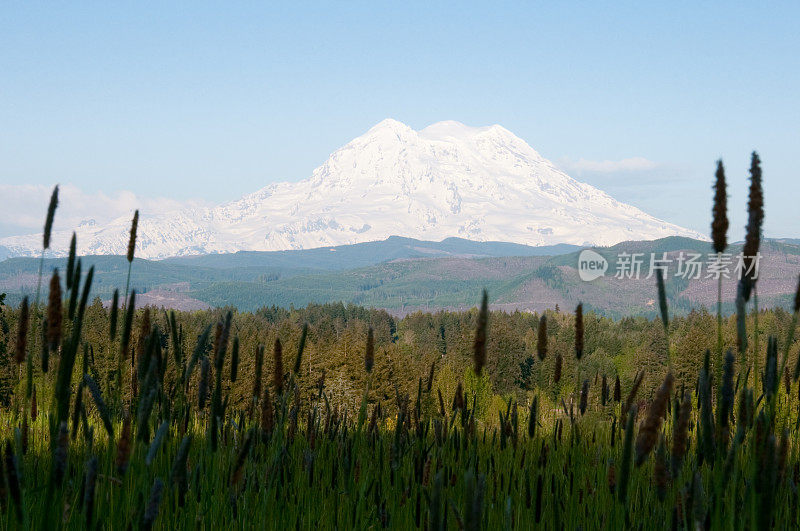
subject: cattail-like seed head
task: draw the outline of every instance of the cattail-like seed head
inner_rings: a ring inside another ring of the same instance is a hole
[[[618,494],[619,499],[624,503],[627,499],[627,492],[630,476],[633,440],[633,436],[635,428],[635,419],[637,411],[636,406],[632,406],[628,411],[623,447],[622,458],[620,465],[621,468],[619,477]]]
[[[127,251],[127,260],[129,263],[133,261],[134,257],[136,243],[138,224],[139,216],[139,212],[137,208],[134,214],[131,226],[130,232],[130,236]]]
[[[617,375],[615,380],[613,396],[613,400],[616,402],[620,402],[621,398],[621,385],[619,377],[619,375]]]
[[[6,441],[4,456],[5,479],[11,499],[16,509],[19,518],[22,514],[22,493],[20,481],[20,476],[18,468],[18,462],[17,458],[14,454],[11,441]]]
[[[582,357],[584,348],[584,329],[583,312],[582,303],[579,303],[575,312],[575,349],[576,357],[579,361]]]
[[[150,497],[145,511],[143,516],[142,527],[146,530],[151,530],[158,515],[160,505],[163,493],[163,482],[160,478],[156,478],[150,493]]]
[[[23,455],[27,453],[29,442],[29,431],[28,416],[23,414],[23,419],[21,431],[21,450]]]
[[[213,349],[214,359],[216,360],[218,358],[218,354],[221,348],[224,332],[224,324],[221,320],[216,323],[215,328],[214,342]]]
[[[49,249],[51,240],[51,235],[55,212],[58,205],[58,198],[59,186],[56,185],[52,193],[48,209],[44,228],[43,239],[43,249]]]
[[[711,228],[713,246],[715,253],[723,253],[727,246],[727,231],[729,226],[729,222],[727,216],[727,191],[725,174],[722,160],[720,158],[717,162],[714,189],[715,193],[712,214],[713,218]]]
[[[668,308],[663,273],[661,269],[656,269],[657,288],[659,301],[659,305],[662,322],[664,329],[668,331],[669,323]]]
[[[232,321],[232,312],[228,311],[223,323],[218,323],[217,334],[215,338],[214,363],[216,372],[221,372],[224,363],[224,359],[227,349]]]
[[[454,395],[453,404],[453,410],[463,410],[466,404],[465,403],[462,383],[459,381]]]
[[[38,415],[38,406],[36,390],[36,386],[34,384],[32,391],[32,396],[30,409],[31,419],[34,423]]]
[[[187,462],[192,439],[191,435],[188,434],[183,437],[171,469],[170,479],[171,483],[177,486],[179,498],[179,506],[183,506],[188,485],[187,482]]]
[[[543,314],[540,319],[538,324],[537,343],[537,354],[541,362],[546,358],[547,352],[547,324],[546,315]]]
[[[796,313],[800,312],[800,278],[799,276],[798,281],[797,290],[795,295],[794,302],[794,312]]]
[[[207,356],[204,356],[201,361],[201,365],[200,380],[198,386],[198,409],[202,410],[205,406],[207,399],[209,382],[210,362]]]
[[[47,312],[47,337],[50,350],[56,350],[61,339],[62,325],[62,294],[59,274],[57,269],[55,269],[51,278]]]
[[[132,441],[131,420],[130,415],[126,413],[124,416],[120,436],[117,442],[117,448],[115,462],[115,466],[118,473],[122,475],[126,472],[130,461],[130,457],[132,446]]]
[[[734,403],[734,383],[733,379],[734,367],[734,357],[732,352],[728,350],[725,356],[723,367],[722,383],[717,404],[717,433],[721,443],[726,446],[728,438],[728,423]]]
[[[104,401],[99,387],[90,374],[84,374],[83,383],[88,388],[95,403],[95,405],[110,439],[113,440],[113,426],[112,426],[110,413]]]
[[[553,383],[558,384],[561,378],[562,371],[563,357],[559,352],[556,357],[555,362],[553,378]]]
[[[68,291],[71,290],[74,279],[75,268],[76,252],[76,234],[74,231],[70,242],[67,264],[67,269],[66,288]]]
[[[308,330],[308,323],[304,323],[301,334],[298,350],[293,369],[293,374],[299,377],[301,368],[302,358],[307,338]]]
[[[249,430],[243,443],[237,455],[233,471],[232,471],[230,483],[232,486],[236,486],[241,481],[245,463],[253,443],[254,434],[253,430]]]
[[[274,409],[268,386],[264,390],[264,395],[261,407],[261,419],[260,426],[265,439],[272,433],[275,423],[275,416]]]
[[[149,357],[146,352],[148,345],[148,340],[150,337],[152,330],[150,307],[145,307],[140,325],[136,356],[139,361],[139,367],[138,376],[142,378],[149,365]]]
[[[655,445],[658,438],[662,423],[662,421],[666,414],[667,406],[671,396],[674,377],[669,371],[661,385],[657,390],[646,417],[641,423],[636,443],[636,467],[641,466],[645,461]]]
[[[239,358],[239,340],[238,336],[235,336],[232,345],[231,359],[230,378],[231,383],[236,382],[238,374]]]
[[[657,496],[661,502],[665,499],[670,478],[670,474],[668,458],[665,439],[662,432],[659,437],[659,443],[657,447],[653,473]]]
[[[757,279],[757,263],[756,259],[759,250],[764,216],[764,205],[760,159],[757,153],[753,151],[751,159],[749,196],[748,201],[748,220],[745,241],[742,251],[743,259],[743,271],[740,281],[745,302],[749,301],[752,288]]]
[[[27,348],[27,343],[29,323],[30,319],[28,298],[26,295],[21,304],[18,319],[17,339],[15,349],[15,355],[14,359],[17,364],[21,364],[25,359]]]
[[[372,328],[373,327],[369,327],[367,336],[365,354],[364,361],[365,371],[370,374],[374,365],[374,332]]]
[[[62,420],[59,425],[58,437],[54,453],[53,470],[54,471],[53,478],[54,481],[57,486],[61,485],[63,481],[67,466],[68,450],[68,435],[67,422]]]
[[[273,385],[278,396],[283,395],[284,385],[284,375],[282,355],[282,346],[280,339],[276,338],[273,351]]]
[[[529,438],[533,438],[535,435],[538,419],[537,420],[538,412],[538,395],[535,395],[532,401],[529,413],[528,426],[528,434]]]
[[[786,469],[788,458],[790,441],[790,437],[788,429],[784,429],[778,448],[777,467],[778,483],[781,484],[786,474]]]
[[[119,290],[115,289],[113,294],[112,299],[110,310],[110,318],[109,335],[111,340],[114,341],[116,337],[117,325],[118,320],[119,302]]]
[[[601,406],[605,406],[608,400],[608,390],[607,377],[603,373],[601,383]]]
[[[783,378],[784,383],[785,391],[788,396],[791,391],[791,378],[790,373],[788,367],[784,367]]]
[[[543,484],[542,476],[540,472],[537,476],[536,488],[535,501],[534,519],[537,524],[541,522],[542,508]]]
[[[432,391],[433,382],[435,374],[435,366],[436,364],[435,359],[432,363],[430,368],[426,386],[426,392],[429,393]]]
[[[86,519],[87,528],[90,528],[92,523],[95,497],[95,491],[97,475],[98,461],[97,457],[93,456],[87,461],[84,485],[84,496],[83,503]]]
[[[612,494],[615,494],[617,481],[616,480],[616,469],[613,460],[609,463],[607,475],[607,482],[609,490]]]
[[[488,295],[486,290],[483,290],[482,299],[477,321],[473,349],[473,361],[475,374],[480,375],[486,363],[487,353],[487,347],[488,309]]]
[[[584,415],[586,411],[588,403],[589,381],[587,378],[583,382],[580,395],[579,408],[581,415]]]
[[[122,332],[121,345],[122,356],[126,359],[130,352],[130,342],[133,320],[135,309],[135,298],[136,294],[135,290],[131,290],[128,304],[126,310],[125,319]]]
[[[261,393],[262,377],[263,369],[264,347],[263,345],[258,345],[256,349],[255,362],[255,372],[253,386],[253,397],[255,401],[260,397]]]
[[[688,446],[688,434],[691,421],[692,404],[691,399],[691,394],[685,391],[678,413],[677,421],[673,426],[671,461],[672,476],[677,477],[684,459]]]
[[[634,402],[635,397],[641,384],[643,380],[644,375],[644,371],[640,371],[635,378],[632,387],[629,392],[623,405],[622,410],[622,415],[623,421],[626,417],[626,413],[632,406]]]
[[[777,364],[777,359],[778,355],[777,350],[777,338],[774,336],[769,336],[768,341],[764,380],[763,378],[764,390],[767,397],[774,395],[778,391],[779,383],[779,378]]]
[[[151,443],[145,458],[145,463],[149,468],[155,458],[166,436],[169,426],[169,421],[164,420],[157,430],[155,435]]]

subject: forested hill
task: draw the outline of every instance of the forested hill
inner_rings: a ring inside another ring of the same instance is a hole
[[[346,246],[311,250],[198,256],[155,261],[134,260],[131,284],[138,291],[141,303],[187,310],[232,306],[244,311],[268,306],[303,307],[312,303],[342,302],[388,310],[393,315],[404,315],[415,310],[464,309],[474,305],[482,288],[488,289],[493,309],[538,311],[573,307],[580,301],[598,313],[612,317],[634,315],[655,316],[657,310],[653,296],[653,278],[649,276],[650,255],[670,260],[666,290],[673,313],[684,314],[694,308],[715,306],[717,282],[707,274],[709,242],[673,237],[647,242],[625,242],[612,247],[595,249],[609,264],[604,276],[588,283],[580,279],[577,270],[579,249],[569,246],[538,248],[495,242],[482,243],[450,238],[442,242],[425,242],[403,238]],[[790,241],[774,240],[763,243],[758,297],[763,306],[788,306],[800,268],[800,246]],[[38,259],[16,258],[0,262],[0,292],[8,292],[8,304],[17,304],[23,294],[35,294]],[[96,267],[93,295],[109,301],[115,288],[124,288],[128,265],[123,256],[84,256],[84,272],[90,263]],[[699,279],[677,275],[680,256],[699,255],[704,264]],[[639,278],[617,278],[623,253],[641,255]],[[723,282],[724,312],[732,312],[736,285],[731,277]],[[61,258],[45,261],[45,272],[65,265]],[[732,257],[741,250],[738,244],[729,248]]]

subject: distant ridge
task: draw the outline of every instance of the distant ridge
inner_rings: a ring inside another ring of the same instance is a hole
[[[230,267],[271,267],[286,268],[297,267],[326,270],[351,269],[399,259],[434,257],[472,257],[533,256],[553,256],[573,252],[580,247],[566,244],[536,247],[504,242],[477,242],[453,237],[445,239],[440,242],[426,241],[396,236],[392,236],[383,241],[337,246],[329,246],[313,249],[282,251],[240,251],[236,253],[178,257],[165,259],[164,263],[184,264],[205,267],[225,268]]]
[[[711,251],[710,242],[680,237],[670,237],[652,241],[633,241],[594,249],[608,260],[609,269],[603,277],[591,282],[582,282],[576,269],[581,249],[557,245],[548,256],[538,255],[546,249],[493,242],[474,242],[452,239],[436,243],[403,238],[332,248],[274,252],[250,252],[159,260],[135,259],[131,282],[141,303],[189,310],[211,307],[235,307],[244,312],[272,306],[301,307],[311,304],[341,303],[384,308],[400,316],[416,310],[465,309],[477,304],[482,289],[487,288],[493,309],[538,311],[558,305],[567,310],[581,301],[587,311],[593,310],[609,316],[656,315],[657,305],[653,300],[654,280],[645,274],[638,279],[614,278],[620,253],[643,253],[643,273],[651,253],[671,253],[674,260],[679,250],[704,255]],[[763,242],[759,297],[764,307],[779,305],[786,308],[792,303],[800,267],[800,246],[768,239]],[[716,304],[717,283],[706,278],[689,280],[669,275],[666,284],[671,313],[680,313]],[[13,258],[0,262],[0,293],[7,292],[6,305],[17,306],[24,296],[35,292],[39,260],[35,258]],[[128,264],[124,256],[84,256],[84,272],[89,265],[95,266],[91,297],[109,301],[114,289],[125,285]],[[724,312],[731,313],[737,285],[734,278],[724,281]],[[45,259],[46,275],[55,267],[64,268],[66,258]],[[728,252],[736,254],[742,247],[732,243]]]

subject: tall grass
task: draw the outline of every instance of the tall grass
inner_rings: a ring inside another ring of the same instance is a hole
[[[728,351],[722,360],[716,387],[710,351],[694,379],[696,389],[677,389],[670,360],[664,374],[647,374],[654,368],[645,366],[632,381],[621,382],[618,374],[611,390],[605,374],[575,378],[579,416],[565,401],[551,409],[544,399],[550,386],[563,385],[560,366],[569,360],[553,346],[558,376],[527,395],[508,396],[505,403],[481,403],[480,385],[492,366],[491,328],[488,294],[484,293],[475,323],[472,370],[456,381],[452,401],[433,385],[438,364],[406,378],[419,382],[415,396],[395,387],[394,396],[370,395],[370,381],[382,376],[374,328],[365,329],[363,376],[365,388],[358,415],[342,406],[323,378],[311,392],[300,386],[306,341],[314,341],[308,326],[298,323],[299,347],[293,362],[285,363],[282,338],[275,338],[269,374],[264,375],[264,346],[240,354],[237,328],[230,311],[195,338],[184,337],[177,315],[136,308],[136,291],[126,289],[123,317],[115,304],[107,310],[102,328],[120,346],[111,350],[119,372],[110,377],[95,366],[93,337],[85,322],[94,269],[81,276],[80,258],[73,256],[67,268],[66,292],[62,294],[59,274],[52,273],[46,331],[41,340],[57,371],[32,371],[30,398],[0,412],[2,431],[0,525],[4,528],[266,528],[597,529],[670,527],[678,529],[794,528],[800,525],[798,490],[800,451],[797,444],[800,400],[792,388],[800,375],[800,361],[788,382],[781,386],[800,308],[800,284],[794,304],[792,327],[783,346],[775,336],[768,339],[763,390],[749,383],[750,363]],[[30,358],[37,338],[29,335],[30,308],[26,300],[18,311],[13,350],[18,364]],[[590,336],[579,304],[575,316],[575,359],[580,364]],[[543,314],[538,323],[536,347],[540,364],[548,357],[548,320]],[[659,273],[656,288],[669,353],[669,324],[663,279]],[[232,403],[229,384],[245,379],[249,395],[242,408]],[[646,377],[662,382],[650,401],[640,392]],[[486,408],[497,423],[477,414]]]

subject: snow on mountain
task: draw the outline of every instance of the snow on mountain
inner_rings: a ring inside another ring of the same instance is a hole
[[[395,120],[386,119],[333,153],[310,177],[299,182],[272,184],[240,199],[210,208],[191,208],[141,217],[136,256],[153,259],[182,255],[235,252],[242,250],[274,250],[303,249],[381,240],[394,235],[437,241],[452,236],[479,241],[504,241],[537,246],[564,243],[580,245],[609,245],[628,240],[649,240],[674,235],[705,238],[700,234],[655,218],[563,173],[521,139],[499,125],[472,127],[446,120],[417,131]],[[80,254],[125,254],[131,215],[127,214],[102,227],[90,222],[77,227]],[[38,255],[41,248],[41,234],[0,238],[0,245],[12,255]],[[67,252],[71,231],[53,234],[53,253],[60,256]]]

